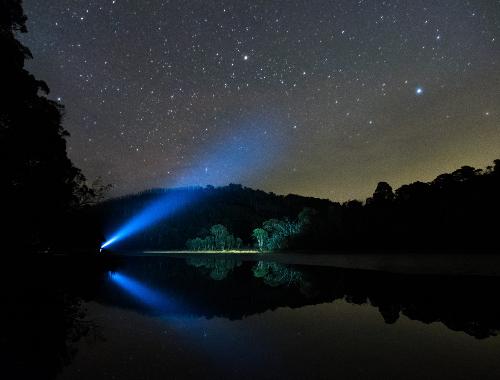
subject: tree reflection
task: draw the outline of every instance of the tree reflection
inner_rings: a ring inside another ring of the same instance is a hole
[[[285,285],[289,286],[292,285],[300,285],[303,280],[301,272],[290,267],[285,265],[274,262],[260,261],[252,269],[254,276],[258,278],[262,278],[265,284],[273,287]]]
[[[234,260],[221,258],[192,258],[187,260],[188,264],[197,268],[202,268],[206,270],[210,278],[214,280],[222,280],[226,278],[235,268],[241,266],[241,261]]]
[[[401,316],[426,323],[440,322],[452,330],[462,331],[479,339],[496,335],[500,328],[500,304],[490,297],[500,286],[500,278],[475,276],[419,275],[391,274],[383,272],[323,267],[287,265],[270,261],[246,262],[214,257],[179,260],[155,257],[127,259],[123,269],[132,276],[146,281],[149,285],[173,295],[188,305],[190,314],[208,317],[220,317],[238,319],[282,307],[296,308],[341,300],[354,304],[369,304],[377,309],[386,324],[396,324]],[[124,297],[120,297],[114,288],[99,296],[101,302],[139,310],[144,313],[152,313]]]
[[[44,258],[39,259],[33,259],[31,265],[24,263],[9,263],[8,270],[3,270],[1,274],[0,294],[2,298],[2,313],[0,313],[0,322],[2,326],[1,338],[2,378],[37,379],[51,379],[56,377],[66,365],[72,361],[76,354],[78,340],[91,334],[95,339],[100,338],[99,330],[94,322],[88,319],[83,300],[94,293],[96,276],[86,265],[69,265]],[[81,272],[75,272],[76,266],[84,270]],[[18,276],[23,273],[22,279]]]

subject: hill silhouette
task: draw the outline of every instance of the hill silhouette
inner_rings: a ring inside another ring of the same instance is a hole
[[[341,300],[354,304],[369,304],[376,307],[387,324],[395,324],[401,316],[426,323],[441,322],[450,329],[464,332],[479,339],[497,335],[500,328],[499,316],[500,310],[497,304],[491,300],[490,289],[498,287],[498,277],[394,274],[376,271],[307,266],[293,266],[269,262],[241,262],[229,259],[199,259],[194,263],[190,260],[174,259],[163,257],[129,257],[117,266],[116,270],[169,295],[175,290],[175,299],[179,301],[178,307],[151,307],[131,298],[129,294],[118,292],[112,283],[107,283],[99,297],[98,302],[136,310],[148,315],[159,315],[171,313],[186,313],[207,318],[220,317],[236,320],[281,307],[298,308]],[[464,302],[469,303],[465,308]]]
[[[500,160],[495,160],[494,165],[482,170],[465,166],[451,173],[441,174],[430,182],[416,182],[402,186],[394,191],[388,183],[380,182],[375,189],[374,194],[363,202],[355,200],[343,203],[296,195],[278,195],[233,184],[222,187],[196,187],[173,189],[155,189],[106,201],[98,205],[95,211],[106,231],[113,231],[154,200],[171,192],[190,192],[192,203],[172,216],[117,245],[120,249],[184,249],[189,239],[206,236],[213,225],[222,225],[241,239],[244,246],[256,246],[251,232],[270,219],[294,220],[304,208],[310,211],[307,225],[286,243],[286,249],[329,250],[378,249],[495,249],[497,243],[496,234],[498,227],[496,217],[500,209]]]

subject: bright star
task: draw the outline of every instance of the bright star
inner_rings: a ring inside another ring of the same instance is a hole
[[[244,55],[243,58],[245,61],[248,60],[249,56],[248,58],[248,55]]]
[[[415,92],[416,92],[417,95],[422,95],[424,91],[423,88],[419,87],[417,87]]]

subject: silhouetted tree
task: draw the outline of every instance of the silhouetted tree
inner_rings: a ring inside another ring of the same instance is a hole
[[[482,170],[480,169],[476,169],[470,166],[463,166],[459,169],[455,170],[452,174],[454,180],[458,182],[462,182],[471,180],[477,176],[482,174]]]
[[[16,39],[16,33],[26,33],[26,20],[20,0],[1,0],[0,5],[0,81],[2,87],[0,94],[0,187],[3,193],[4,206],[3,213],[7,224],[6,239],[1,243],[32,249],[38,249],[50,247],[60,233],[61,221],[71,209],[77,207],[82,196],[87,197],[91,191],[85,184],[85,179],[80,170],[74,167],[66,153],[66,138],[68,134],[61,124],[63,107],[57,103],[47,98],[49,89],[46,83],[36,79],[24,68],[25,60],[32,58],[31,52]]]
[[[386,182],[379,182],[376,188],[372,197],[367,200],[367,203],[385,203],[390,202],[394,200],[394,195],[392,187]]]
[[[332,201],[294,195],[283,196],[234,185],[219,188],[159,189],[105,202],[98,207],[105,218],[112,216],[121,224],[155,198],[171,191],[183,191],[196,192],[197,203],[188,206],[179,213],[130,241],[129,249],[151,247],[151,241],[157,249],[178,249],[184,247],[188,238],[210,234],[212,240],[193,240],[194,246],[215,246],[215,239],[205,227],[222,223],[237,236],[243,236],[245,245],[249,246],[260,240],[252,233],[257,226],[268,233],[262,249],[339,250],[392,249],[431,249],[496,248],[495,238],[498,234],[498,216],[500,208],[500,159],[484,171],[465,166],[449,174],[445,173],[428,182],[416,182],[402,186],[394,191],[385,181],[378,184],[373,196],[364,204],[356,199],[340,204]]]
[[[430,188],[429,184],[418,181],[408,185],[403,185],[396,190],[395,197],[398,202],[406,202],[411,200],[414,201],[425,201],[425,200],[429,193]]]
[[[500,176],[500,159],[496,159],[495,161],[494,159],[493,174],[498,176],[499,174]]]

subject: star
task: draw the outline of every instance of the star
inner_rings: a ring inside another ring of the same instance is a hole
[[[214,7],[200,7],[181,0],[148,1],[147,6],[135,7],[126,1],[52,0],[49,6],[38,0],[25,0],[23,4],[29,20],[23,40],[34,56],[30,64],[37,79],[46,81],[52,91],[48,98],[65,107],[64,126],[71,130],[68,147],[76,163],[90,180],[106,174],[113,168],[109,181],[113,186],[112,195],[122,195],[151,187],[162,181],[166,162],[171,173],[164,186],[175,186],[185,170],[184,161],[189,161],[208,177],[218,169],[214,162],[196,162],[197,157],[215,157],[227,139],[243,134],[242,140],[257,138],[274,141],[277,149],[269,152],[268,167],[258,167],[249,186],[271,191],[330,197],[331,184],[335,183],[335,200],[362,198],[372,194],[374,177],[382,181],[388,176],[401,185],[410,179],[429,178],[442,172],[443,156],[430,157],[410,174],[391,151],[372,143],[372,136],[380,134],[380,141],[393,139],[392,121],[402,121],[398,134],[410,136],[394,148],[406,151],[411,161],[422,151],[422,141],[438,144],[440,139],[424,139],[412,127],[424,117],[431,124],[441,122],[439,131],[458,141],[449,158],[457,167],[470,161],[469,153],[459,149],[466,128],[476,128],[475,141],[485,147],[479,154],[483,163],[489,162],[497,154],[491,141],[498,118],[494,105],[498,96],[498,81],[483,79],[494,78],[500,67],[499,32],[495,26],[499,16],[487,6],[480,11],[465,5],[454,8],[451,14],[438,2],[426,0],[424,5],[395,6],[400,0],[385,3],[345,0],[311,2],[297,21],[298,1],[277,2],[221,1]],[[291,170],[297,152],[308,152],[315,148],[297,168],[297,173],[311,172],[307,179],[264,175],[268,170]],[[354,141],[359,134],[371,143],[354,150],[345,141],[349,135]],[[386,159],[360,169],[355,163],[374,154]],[[345,181],[342,173],[358,173],[361,181]],[[240,169],[233,181],[244,181],[249,170]],[[429,97],[439,96],[435,107],[425,107]],[[468,117],[455,117],[457,109],[470,110]],[[166,22],[165,13],[179,15]],[[391,175],[385,168],[386,164],[395,170]],[[440,147],[435,144],[430,151],[438,152]],[[471,23],[472,12],[477,20]]]

